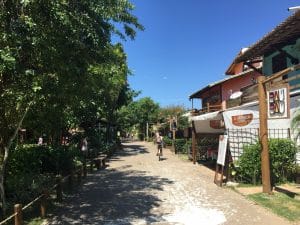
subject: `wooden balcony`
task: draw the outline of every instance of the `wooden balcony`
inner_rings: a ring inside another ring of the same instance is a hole
[[[206,106],[199,110],[195,109],[193,109],[193,115],[195,116],[211,112],[214,112],[222,110],[222,105],[220,104],[214,104],[212,105],[208,103],[207,102]]]

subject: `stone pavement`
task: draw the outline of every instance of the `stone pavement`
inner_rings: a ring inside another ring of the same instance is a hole
[[[124,148],[116,153],[109,161],[109,166],[105,169],[89,174],[83,185],[72,195],[68,197],[55,213],[56,216],[49,220],[49,224],[92,224],[115,225],[142,225],[146,224],[161,225],[173,224],[182,225],[215,225],[219,224],[242,225],[268,224],[277,225],[292,224],[287,221],[256,205],[247,200],[241,195],[229,189],[217,187],[213,182],[214,172],[203,166],[195,165],[188,161],[182,160],[165,148],[163,161],[158,161],[156,154],[156,148],[152,143],[140,142],[133,142],[124,144]]]

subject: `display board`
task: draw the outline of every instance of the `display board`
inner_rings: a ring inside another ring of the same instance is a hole
[[[228,140],[228,135],[220,135],[219,138],[219,144],[218,151],[217,164],[224,166],[225,166],[226,152]]]

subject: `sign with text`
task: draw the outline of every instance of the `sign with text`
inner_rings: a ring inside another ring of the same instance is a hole
[[[232,116],[232,123],[233,125],[241,127],[242,126],[246,126],[252,122],[253,118],[253,114],[251,113],[249,114],[244,114]]]
[[[225,166],[226,152],[228,139],[228,135],[220,135],[219,138],[219,146],[218,151],[217,164],[224,166]]]
[[[275,87],[273,87],[268,90],[267,91],[267,98],[268,114],[268,118],[271,119],[276,119],[289,118],[289,113],[290,109],[289,104],[289,88],[288,84],[284,84],[286,85],[282,85]]]

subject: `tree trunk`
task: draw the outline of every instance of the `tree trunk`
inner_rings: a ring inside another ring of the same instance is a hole
[[[3,147],[5,148],[0,150],[2,151],[0,152],[4,151],[4,155],[2,163],[0,169],[0,194],[1,200],[0,205],[1,207],[0,216],[1,220],[2,218],[3,220],[6,215],[6,208],[7,208],[6,204],[5,189],[4,185],[5,173],[7,163],[8,153],[9,152],[7,147]]]
[[[27,112],[28,112],[31,105],[32,105],[33,101],[29,103],[28,106],[25,111],[18,123],[13,134],[7,143],[3,142],[0,148],[4,148],[2,149],[0,149],[0,152],[4,153],[3,159],[2,157],[1,159],[2,161],[0,167],[0,195],[1,199],[0,204],[1,208],[0,215],[4,217],[6,214],[6,207],[7,207],[5,195],[5,185],[4,187],[5,178],[6,166],[8,161],[9,151],[13,142],[15,139],[18,133],[18,132],[22,125],[23,121],[26,116]]]

